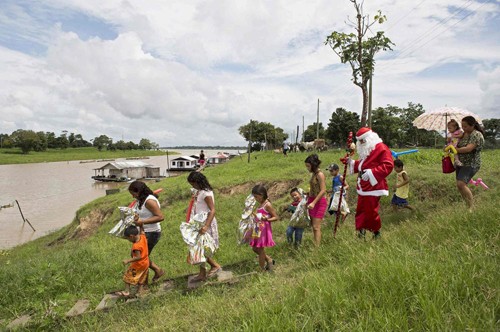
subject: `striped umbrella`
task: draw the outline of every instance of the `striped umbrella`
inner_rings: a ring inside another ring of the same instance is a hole
[[[481,125],[483,121],[475,114],[466,110],[456,107],[442,107],[422,114],[413,121],[413,125],[420,129],[425,129],[425,130],[441,132],[444,130],[446,137],[447,131],[447,124],[450,120],[455,119],[460,125],[462,119],[467,116],[473,116]]]

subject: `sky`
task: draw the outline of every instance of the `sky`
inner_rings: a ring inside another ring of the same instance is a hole
[[[350,66],[342,63],[325,41],[331,31],[352,32],[347,22],[356,16],[350,0],[217,0],[192,1],[74,0],[0,0],[0,133],[10,134],[18,129],[60,133],[67,131],[82,135],[86,141],[103,134],[116,140],[135,141],[146,138],[163,146],[192,145],[244,146],[245,142],[237,130],[252,119],[273,124],[292,136],[304,120],[306,126],[316,121],[319,98],[319,119],[326,127],[333,112],[338,106],[360,114],[362,99],[361,90],[352,83]],[[428,111],[445,106],[459,107],[475,113],[482,119],[500,118],[500,37],[500,0],[371,0],[364,3],[364,13],[372,18],[380,9],[387,18],[385,24],[372,26],[371,34],[382,29],[395,45],[391,51],[377,53],[373,84],[373,107],[407,106],[408,102],[419,103]]]

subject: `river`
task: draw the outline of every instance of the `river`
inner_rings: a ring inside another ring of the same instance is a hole
[[[81,206],[106,194],[106,189],[121,188],[126,188],[127,183],[102,183],[96,182],[90,177],[94,175],[94,169],[104,165],[108,162],[81,163],[79,161],[42,163],[9,165],[0,165],[0,206],[7,205],[17,200],[24,216],[33,226],[37,231],[32,230],[28,223],[24,222],[17,205],[0,210],[0,249],[7,249],[45,235],[71,223],[75,216],[76,212]],[[161,175],[167,175],[167,156],[154,156],[144,161],[159,167]],[[178,150],[178,154],[185,155],[198,154],[200,150]],[[218,151],[212,150],[204,150],[207,157],[214,155]],[[237,153],[233,150],[224,150],[224,152]]]

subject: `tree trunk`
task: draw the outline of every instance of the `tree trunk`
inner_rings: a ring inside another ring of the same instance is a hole
[[[361,88],[362,90],[363,102],[362,107],[361,122],[361,126],[363,127],[367,125],[368,104],[368,93],[367,84],[365,83],[363,83]]]

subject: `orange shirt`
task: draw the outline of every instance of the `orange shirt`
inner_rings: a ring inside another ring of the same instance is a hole
[[[140,255],[141,259],[137,261],[131,263],[131,267],[141,271],[148,269],[149,267],[148,247],[147,242],[146,236],[144,234],[140,234],[140,240],[137,242],[133,243],[131,251],[131,255],[133,259],[134,257],[134,251],[140,251]]]

